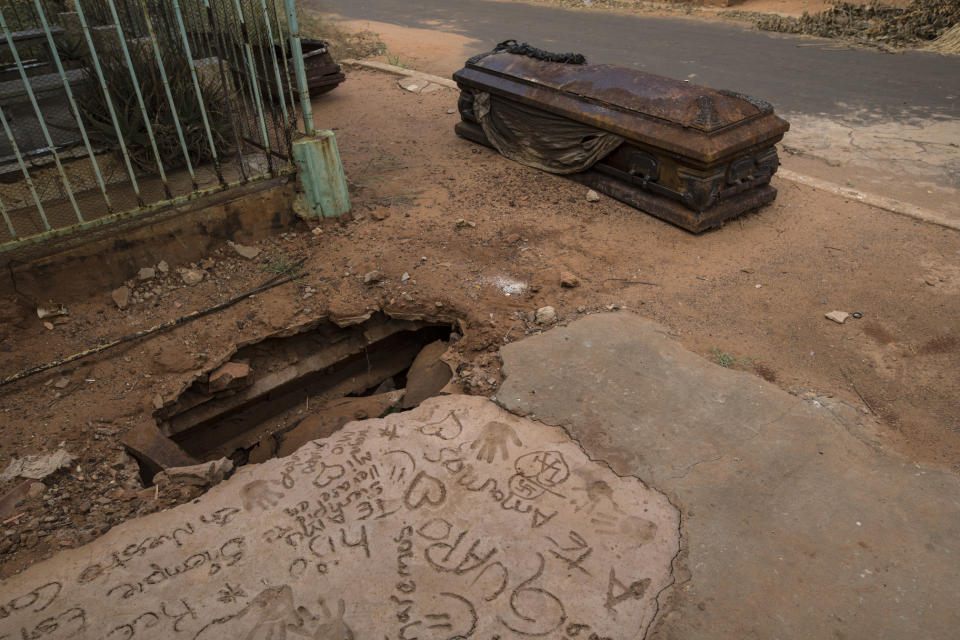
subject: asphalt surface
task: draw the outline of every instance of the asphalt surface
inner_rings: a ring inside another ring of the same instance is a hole
[[[780,112],[795,112],[865,120],[939,117],[960,118],[960,57],[923,52],[888,54],[871,50],[832,50],[817,46],[797,46],[826,41],[758,31],[742,24],[655,16],[619,14],[600,11],[572,11],[541,5],[483,0],[420,0],[415,2],[392,0],[305,0],[310,6],[351,19],[363,19],[457,33],[479,40],[477,52],[490,49],[497,42],[512,38],[551,50],[582,52],[594,63],[616,63],[717,88],[732,89],[771,101]]]

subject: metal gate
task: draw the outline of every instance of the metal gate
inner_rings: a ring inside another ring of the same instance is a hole
[[[299,91],[296,79],[303,71],[293,0],[271,0],[0,0],[0,216],[0,257],[28,245],[97,228],[236,185],[293,171],[292,144],[299,120],[312,133],[309,96]]]

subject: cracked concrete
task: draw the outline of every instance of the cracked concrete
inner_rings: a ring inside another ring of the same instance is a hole
[[[527,340],[504,346],[501,351],[506,379],[496,399],[506,409],[564,427],[592,458],[607,461],[617,474],[632,474],[666,494],[682,511],[684,549],[676,564],[676,584],[668,590],[650,638],[954,638],[960,625],[960,579],[956,572],[960,523],[959,478],[945,470],[916,464],[878,450],[852,410],[819,401],[803,401],[748,373],[725,369],[683,349],[656,324],[627,312],[593,315]]]
[[[594,462],[560,429],[518,418],[482,397],[450,396],[430,399],[413,411],[351,423],[329,438],[312,441],[290,456],[247,467],[191,504],[122,524],[88,546],[60,554],[0,584],[0,638],[138,639],[142,638],[199,640],[312,638],[316,640],[411,638],[446,640],[453,638],[642,638],[658,615],[659,599],[674,582],[673,570],[680,547],[680,514],[665,496],[632,477],[617,477],[606,465]]]
[[[918,116],[905,112],[902,118],[895,120],[883,117],[878,113],[861,109],[852,111],[840,118],[835,115],[790,113],[782,114],[791,124],[791,130],[782,144],[785,168],[862,191],[900,200],[938,212],[960,222],[960,120],[955,118]]]

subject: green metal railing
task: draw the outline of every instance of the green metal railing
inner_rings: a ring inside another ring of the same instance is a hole
[[[293,0],[72,0],[0,0],[0,217],[0,258],[22,247],[110,224],[251,181],[294,171],[293,143],[298,127],[312,136],[314,129]]]

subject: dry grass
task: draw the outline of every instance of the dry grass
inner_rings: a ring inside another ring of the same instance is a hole
[[[882,48],[919,46],[944,36],[960,22],[960,2],[956,0],[914,0],[904,8],[880,4],[857,4],[840,0],[831,0],[831,7],[822,12],[814,14],[804,13],[800,19],[772,14],[759,17],[755,22],[760,29],[841,39]]]
[[[386,52],[386,47],[377,34],[371,31],[350,32],[343,29],[334,23],[326,19],[318,12],[298,6],[297,11],[301,34],[304,38],[312,38],[324,40],[328,42],[331,54],[335,60],[350,58],[358,59],[381,55]]]
[[[926,48],[926,49],[944,54],[949,54],[960,55],[960,22],[938,38],[932,41]]]

